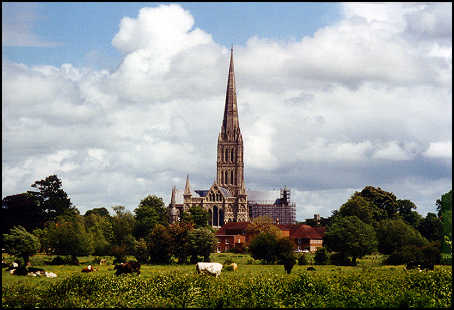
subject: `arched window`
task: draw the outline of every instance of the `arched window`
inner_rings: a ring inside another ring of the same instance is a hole
[[[225,183],[223,184],[229,184],[228,179],[228,171],[225,171]]]
[[[234,184],[234,173],[232,169],[231,174],[231,184]]]
[[[234,151],[232,148],[231,153],[231,161],[234,162]]]
[[[224,160],[225,162],[228,161],[228,150],[226,147],[225,152]]]

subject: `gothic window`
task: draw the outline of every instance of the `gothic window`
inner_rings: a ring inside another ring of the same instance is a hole
[[[228,171],[225,171],[225,183],[223,184],[229,184],[228,179]]]
[[[234,151],[232,148],[231,153],[231,161],[234,162]]]
[[[234,174],[232,169],[231,173],[231,177],[230,181],[231,179],[231,184],[234,184],[234,179],[233,174]]]
[[[224,161],[227,162],[228,160],[228,150],[226,147],[225,152]]]
[[[224,172],[223,174],[221,170],[221,184],[224,184],[224,180],[225,182],[224,177]]]

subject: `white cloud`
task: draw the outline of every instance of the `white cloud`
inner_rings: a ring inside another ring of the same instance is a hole
[[[414,21],[411,16],[425,13],[428,7],[417,5],[399,5],[359,6],[347,4],[344,19],[333,25],[320,29],[312,36],[288,42],[253,37],[243,46],[235,46],[234,55],[240,124],[244,141],[246,187],[263,191],[285,184],[295,190],[299,219],[310,218],[315,213],[327,216],[349,198],[354,188],[360,191],[365,185],[390,184],[389,191],[408,180],[408,199],[427,202],[451,187],[452,67],[452,44],[434,34],[421,38],[410,34]],[[194,27],[195,21],[189,12],[176,5],[162,5],[152,8],[143,8],[136,18],[123,18],[112,44],[124,53],[124,59],[114,72],[81,68],[68,64],[60,66],[29,66],[7,62],[2,65],[2,151],[3,159],[2,188],[5,195],[23,192],[35,181],[57,172],[73,202],[84,210],[95,207],[123,204],[132,209],[148,194],[157,194],[169,202],[171,186],[184,187],[185,174],[190,172],[193,188],[209,188],[216,172],[216,145],[223,115],[229,56],[228,48],[217,44],[208,32]],[[432,28],[432,33],[444,33],[447,22],[437,22]],[[446,20],[446,14],[437,9],[426,12]],[[436,184],[432,193],[424,192],[424,185]]]
[[[452,142],[450,141],[443,141],[439,142],[431,142],[428,149],[422,154],[425,156],[435,158],[441,158],[452,159]]]

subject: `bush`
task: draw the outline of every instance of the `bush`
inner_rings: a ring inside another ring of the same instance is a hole
[[[307,258],[305,254],[302,254],[302,255],[298,257],[298,265],[308,265],[309,263]]]
[[[422,247],[418,247],[414,245],[405,246],[400,249],[395,250],[388,258],[385,262],[385,264],[394,265],[412,264],[416,265],[427,266],[433,266],[440,263],[440,251],[437,243],[431,243],[427,245]]]
[[[79,261],[77,259],[70,255],[66,255],[68,256],[57,256],[53,258],[50,262],[47,263],[50,265],[79,265]]]
[[[246,250],[242,243],[240,244],[236,244],[233,248],[229,249],[229,251],[227,252],[239,254],[243,254],[246,253]]]
[[[332,255],[331,253],[329,260],[332,265],[341,266],[351,266],[353,265],[350,259],[347,257],[342,253],[333,253]]]
[[[450,253],[441,253],[440,264],[443,265],[452,265],[452,254]]]
[[[224,265],[223,263],[224,267],[225,265],[229,265],[233,263],[233,261],[229,258],[228,258],[224,261]]]
[[[328,256],[327,251],[324,247],[317,249],[314,260],[316,265],[326,265],[328,262]]]

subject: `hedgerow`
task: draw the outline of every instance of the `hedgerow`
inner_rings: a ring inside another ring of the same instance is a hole
[[[60,308],[131,307],[170,307],[185,308],[190,307],[217,308],[236,307],[240,308],[269,307],[315,307],[319,308],[384,307],[451,307],[452,287],[452,271],[448,269],[437,269],[433,271],[426,271],[364,268],[354,272],[339,269],[329,274],[325,273],[322,277],[316,272],[301,271],[290,275],[266,271],[252,274],[224,273],[218,278],[192,273],[170,272],[157,272],[150,278],[145,279],[134,275],[128,275],[117,277],[111,274],[96,273],[88,274],[75,273],[64,278],[41,282],[27,281],[16,282],[2,287],[2,304],[3,308],[20,307]]]

